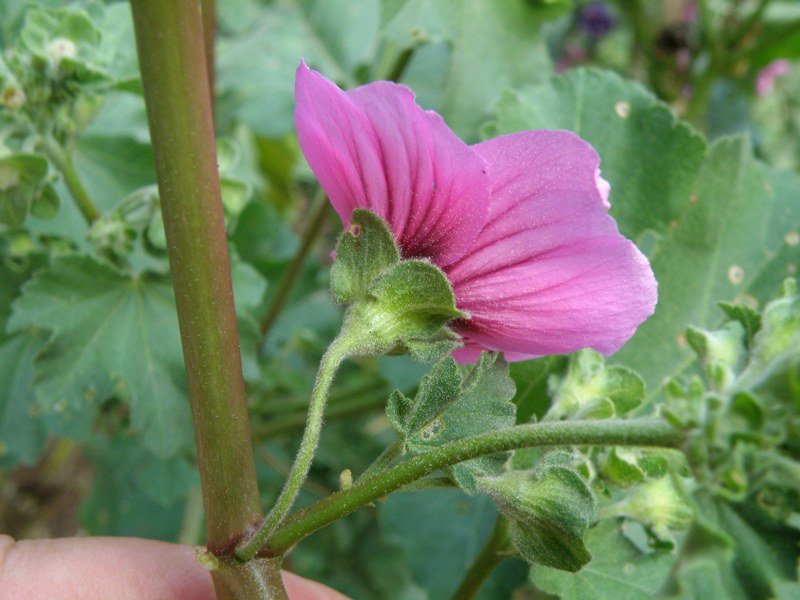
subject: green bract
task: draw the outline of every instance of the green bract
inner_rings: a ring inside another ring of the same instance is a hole
[[[331,270],[331,291],[338,302],[347,304],[365,299],[368,295],[368,289],[373,280],[384,271],[400,261],[400,254],[391,232],[386,224],[376,215],[364,209],[357,209],[353,212],[349,229],[342,234],[336,249],[336,258]]]
[[[458,338],[445,326],[449,320],[467,316],[456,308],[452,287],[443,272],[429,262],[421,260],[401,260],[399,250],[389,229],[379,217],[364,209],[355,209],[350,226],[340,239],[331,273],[331,287],[334,297],[340,302],[349,304],[346,314],[343,335],[349,340],[350,354],[380,354],[394,352],[409,352],[416,358],[431,360],[446,354],[458,345]]]
[[[583,543],[583,535],[594,518],[596,502],[593,494],[582,478],[570,468],[545,461],[535,472],[514,471],[498,477],[478,479],[478,489],[489,494],[496,502],[502,514],[512,521],[512,540],[522,555],[531,562],[568,571],[578,571],[593,558]]]

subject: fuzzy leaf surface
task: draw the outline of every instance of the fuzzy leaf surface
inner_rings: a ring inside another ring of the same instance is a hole
[[[478,363],[469,367],[459,367],[450,356],[433,367],[429,374],[424,377],[413,401],[396,391],[390,398],[387,410],[390,421],[400,436],[408,450],[415,454],[421,454],[453,441],[472,435],[510,427],[515,424],[515,405],[511,401],[515,392],[515,385],[508,375],[508,366],[498,355],[484,353]],[[469,492],[475,492],[475,475],[497,474],[508,456],[504,454],[475,459],[455,466],[453,472],[456,481]]]
[[[37,400],[44,411],[69,418],[71,413],[92,415],[87,411],[115,394],[129,399],[131,404],[131,426],[143,433],[145,445],[154,453],[166,457],[191,444],[191,428],[174,298],[170,280],[149,274],[132,278],[87,256],[64,255],[53,259],[51,267],[37,273],[14,304],[9,326],[13,330],[33,326],[49,329],[52,335],[46,348],[36,358],[35,388]],[[73,434],[86,435],[91,424],[84,417]]]

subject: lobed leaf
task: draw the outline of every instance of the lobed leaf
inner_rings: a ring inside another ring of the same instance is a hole
[[[391,423],[397,431],[406,448],[415,454],[421,454],[453,441],[472,435],[513,426],[515,422],[515,406],[511,401],[516,389],[508,374],[507,364],[496,354],[484,353],[477,364],[467,369],[458,367],[450,356],[434,366],[424,378],[414,399],[409,399],[399,392],[393,392],[386,409]],[[470,493],[475,493],[475,476],[500,473],[508,454],[473,459],[455,466],[452,471],[456,481]]]
[[[59,417],[66,427],[72,417],[79,417],[78,422],[69,424],[70,433],[83,437],[88,433],[94,409],[115,393],[131,399],[131,427],[142,432],[144,443],[155,454],[167,457],[191,444],[191,430],[179,335],[172,288],[168,279],[151,275],[131,277],[88,256],[68,254],[54,258],[49,268],[39,272],[24,286],[22,296],[14,302],[9,328],[14,331],[27,327],[39,327],[52,331],[49,342],[35,360],[36,375],[34,384],[37,400],[44,411]]]

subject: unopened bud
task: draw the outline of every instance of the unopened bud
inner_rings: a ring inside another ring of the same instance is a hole
[[[49,55],[56,64],[60,63],[64,58],[74,58],[77,54],[77,49],[74,42],[66,38],[59,37],[52,40],[47,49]]]
[[[672,531],[688,529],[694,517],[692,509],[680,495],[671,478],[668,476],[639,485],[623,502],[616,506],[615,514],[632,518],[650,526],[656,534],[665,535]]]
[[[23,90],[15,85],[6,85],[0,94],[0,104],[11,110],[18,110],[23,107],[27,99]]]
[[[353,483],[352,471],[349,469],[344,469],[339,476],[339,485],[341,490],[344,491],[348,490],[352,487]]]

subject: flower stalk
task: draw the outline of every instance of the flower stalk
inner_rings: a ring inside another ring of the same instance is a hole
[[[87,223],[91,224],[101,216],[99,211],[91,199],[75,168],[70,154],[51,136],[47,136],[42,139],[42,149],[53,164],[60,172],[66,186]]]
[[[235,554],[240,561],[247,561],[252,559],[271,533],[287,516],[309,472],[321,433],[324,411],[329,391],[336,372],[342,361],[349,356],[352,349],[352,339],[345,328],[329,347],[321,360],[311,397],[306,425],[299,448],[281,493],[267,516],[262,520],[257,529],[236,547]]]
[[[303,235],[300,245],[294,257],[281,278],[276,292],[260,327],[261,337],[260,343],[262,346],[282,309],[305,260],[324,223],[328,210],[328,202],[324,193],[321,189],[314,199],[311,211],[311,220]]]
[[[305,537],[364,506],[436,471],[476,457],[530,447],[585,445],[674,447],[683,442],[684,434],[660,419],[631,419],[622,421],[565,421],[520,425],[508,429],[476,435],[453,442],[399,464],[368,479],[356,483],[348,490],[335,493],[290,517],[272,533],[264,553],[279,556]]]
[[[453,600],[471,600],[476,597],[485,582],[497,566],[508,556],[507,552],[511,543],[509,520],[502,516],[498,516],[494,529],[485,543],[479,554],[474,560],[464,578],[453,596]]]

